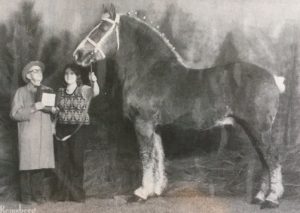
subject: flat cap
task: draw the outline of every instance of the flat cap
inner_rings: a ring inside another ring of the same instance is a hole
[[[26,79],[26,76],[29,71],[31,67],[35,66],[39,66],[41,69],[43,73],[45,66],[42,62],[38,61],[32,61],[30,62],[23,68],[22,73],[22,80],[23,78],[24,82],[28,83],[29,81],[27,77]]]

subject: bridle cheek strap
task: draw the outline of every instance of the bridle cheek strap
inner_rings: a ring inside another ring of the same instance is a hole
[[[114,21],[110,19],[106,18],[104,18],[100,21],[106,21],[112,23],[112,25],[110,29],[107,32],[98,43],[94,42],[91,38],[90,40],[89,35],[87,36],[85,40],[94,46],[94,54],[98,52],[100,53],[103,58],[106,58],[106,56],[102,49],[102,45],[105,40],[113,33],[114,29],[116,29],[117,46],[117,50],[119,50],[120,43],[119,38],[119,27],[120,15],[118,14],[116,14],[116,17]],[[97,26],[99,26],[98,24]]]
[[[98,44],[93,41],[93,40],[88,37],[86,39],[87,43],[88,42],[94,46],[94,53],[96,53],[98,51],[101,55],[104,59],[106,57],[104,53],[101,48],[98,48]]]
[[[111,28],[107,33],[98,43],[102,42],[100,41],[103,40],[104,40],[106,36],[107,37],[112,33],[114,28],[116,28],[116,32],[117,44],[117,50],[119,50],[120,43],[119,38],[119,31],[120,15],[118,14],[117,13],[114,21],[110,19],[106,18],[103,18],[102,21],[106,21],[112,23],[112,27]]]

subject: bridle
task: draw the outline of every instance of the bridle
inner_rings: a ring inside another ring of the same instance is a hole
[[[102,49],[103,42],[113,33],[114,29],[115,29],[117,41],[117,50],[119,50],[120,43],[119,38],[119,29],[120,15],[118,14],[116,14],[115,20],[112,20],[108,18],[102,18],[99,24],[95,27],[93,29],[84,39],[76,49],[73,53],[77,53],[75,52],[82,47],[82,45],[88,42],[94,47],[92,54],[96,54],[98,51],[104,59],[106,56],[103,50]],[[106,21],[113,24],[112,25],[110,28],[102,38],[97,42],[96,42],[90,38],[91,33],[101,25],[103,21]]]

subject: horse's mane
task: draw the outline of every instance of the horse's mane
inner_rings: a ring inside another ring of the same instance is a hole
[[[153,44],[147,44],[150,45],[155,45],[160,52],[164,52],[166,54],[170,57],[174,58],[182,65],[186,67],[189,67],[185,64],[184,60],[176,50],[175,48],[165,36],[165,34],[160,32],[158,29],[153,26],[137,16],[130,13],[126,14],[128,15],[122,15],[122,16],[135,21],[130,21],[130,24],[134,25],[134,29],[138,30],[143,36],[149,37],[150,35],[152,42],[153,40]],[[163,47],[166,46],[164,50]]]

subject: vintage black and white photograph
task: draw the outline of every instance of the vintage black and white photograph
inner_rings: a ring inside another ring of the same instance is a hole
[[[296,0],[64,0],[0,0],[0,213],[25,212],[44,213],[200,213],[225,213],[282,212],[297,213],[300,209],[300,2]]]

